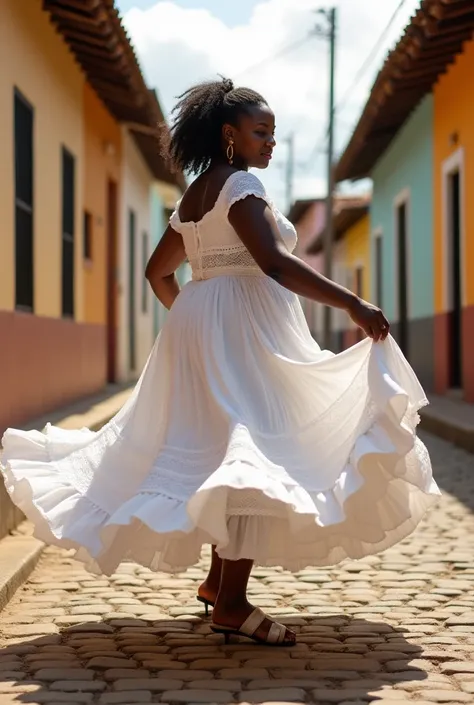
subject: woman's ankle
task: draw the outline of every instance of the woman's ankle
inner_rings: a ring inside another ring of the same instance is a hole
[[[249,603],[246,594],[228,594],[222,591],[218,592],[215,605],[220,612],[240,612],[249,608]]]

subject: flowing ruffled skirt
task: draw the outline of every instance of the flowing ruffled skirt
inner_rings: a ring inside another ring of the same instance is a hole
[[[279,565],[291,570],[335,564],[348,557],[355,559],[384,550],[411,533],[440,492],[432,476],[430,458],[424,445],[416,436],[419,409],[428,402],[415,375],[392,337],[377,345],[366,339],[339,355],[321,350],[310,334],[298,298],[269,278],[225,276],[185,285],[174,305],[131,397],[118,414],[97,433],[85,429],[69,431],[48,425],[44,432],[7,429],[3,438],[2,470],[11,499],[35,525],[36,536],[47,543],[75,549],[90,571],[111,574],[122,560],[133,560],[154,570],[180,571],[198,561],[203,544],[213,543],[222,557],[232,559],[249,558],[264,566]]]

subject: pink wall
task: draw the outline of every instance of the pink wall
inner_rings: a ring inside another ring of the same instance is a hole
[[[305,251],[323,227],[325,222],[325,204],[324,200],[316,200],[307,210],[299,222],[295,225],[298,235],[298,244],[294,253],[318,271],[323,271],[323,257],[322,253],[315,255],[308,255]]]

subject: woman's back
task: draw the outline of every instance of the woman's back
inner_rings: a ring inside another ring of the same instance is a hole
[[[246,171],[231,171],[225,179],[213,181],[207,175],[207,181],[193,184],[178,203],[170,219],[171,227],[182,235],[187,256],[192,268],[194,280],[207,279],[227,274],[234,275],[265,276],[229,221],[228,216],[230,209],[236,202],[249,196],[254,196],[266,202],[271,209],[277,223],[279,234],[289,250],[293,250],[296,244],[296,232],[293,226],[274,206],[267,196],[264,186],[256,176]],[[201,215],[197,220],[189,218],[190,215]]]

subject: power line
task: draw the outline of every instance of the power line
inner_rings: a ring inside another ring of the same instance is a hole
[[[336,110],[339,111],[343,108],[352,92],[357,87],[365,73],[377,55],[382,46],[384,41],[398,15],[406,3],[406,0],[400,0],[387,25],[380,35],[378,40],[365,60],[359,69],[349,88],[337,105]]]
[[[267,63],[275,60],[287,54],[306,43],[316,34],[315,31],[311,31],[304,37],[284,47],[277,52],[272,55],[268,56],[255,64],[245,69],[234,77],[234,79],[238,78],[242,76],[250,71],[254,71]]]
[[[369,54],[360,67],[351,83],[349,88],[338,103],[335,108],[336,113],[340,112],[346,104],[348,99],[355,88],[360,82],[365,73],[378,53],[386,37],[398,15],[406,3],[406,0],[400,0],[399,3]],[[324,132],[316,143],[308,159],[307,168],[311,166],[312,161],[318,153],[322,151],[327,141],[329,131],[327,127]]]

